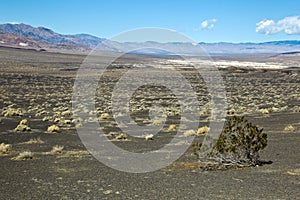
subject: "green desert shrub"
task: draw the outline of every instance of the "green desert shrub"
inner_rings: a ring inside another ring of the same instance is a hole
[[[242,116],[237,116],[233,115],[228,117],[223,130],[216,142],[214,146],[207,156],[211,159],[217,160],[221,163],[228,163],[244,165],[256,165],[260,164],[259,157],[259,152],[267,146],[267,134],[263,132],[263,129],[249,122]],[[198,153],[201,147],[201,144],[194,144],[194,154],[199,157]]]
[[[263,132],[263,129],[256,126],[249,122],[242,116],[232,116],[227,119],[226,124],[215,145],[213,149],[210,153],[210,157],[211,156],[219,158],[221,162],[237,163],[242,164],[248,164],[255,165],[259,164],[259,152],[267,146],[267,134]]]

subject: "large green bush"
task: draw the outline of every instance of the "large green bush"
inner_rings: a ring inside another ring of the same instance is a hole
[[[208,157],[211,158],[216,159],[222,163],[230,163],[246,165],[255,165],[260,164],[259,156],[259,152],[267,146],[267,134],[263,132],[263,129],[256,126],[249,122],[242,116],[231,116],[227,118],[227,119],[223,130],[215,144],[212,150],[209,152]],[[198,149],[199,149],[199,144],[197,144]]]

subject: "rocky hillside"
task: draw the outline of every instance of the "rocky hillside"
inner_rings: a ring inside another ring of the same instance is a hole
[[[69,35],[65,35],[57,33],[47,28],[43,27],[34,27],[22,23],[20,24],[12,24],[8,23],[6,24],[0,24],[0,30],[1,36],[0,41],[5,42],[3,38],[9,35],[10,33],[10,37],[18,37],[23,39],[27,39],[36,43],[46,44],[51,45],[64,45],[79,46],[88,48],[92,48],[96,46],[100,43],[103,39],[90,35],[86,34]],[[28,43],[29,46],[32,43]]]

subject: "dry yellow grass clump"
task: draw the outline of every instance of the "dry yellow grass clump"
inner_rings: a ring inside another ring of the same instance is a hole
[[[66,121],[65,119],[63,123],[67,125],[71,124],[72,122],[72,120],[66,119]]]
[[[209,127],[205,126],[198,128],[197,133],[197,135],[201,135],[206,134],[209,132]]]
[[[263,115],[268,115],[269,114],[269,110],[267,109],[262,109],[261,112]]]
[[[28,126],[29,124],[27,119],[24,119],[20,121],[18,125],[14,130],[15,131],[23,132],[26,131],[31,131],[31,128]]]
[[[24,119],[20,121],[19,124],[22,125],[28,125],[28,120],[26,119]]]
[[[69,110],[68,110],[61,112],[61,115],[64,116],[71,116],[72,114],[73,113]]]
[[[29,141],[23,143],[28,144],[42,144],[45,142],[42,140],[38,137],[39,138],[34,138],[29,140]]]
[[[295,132],[296,130],[296,128],[294,126],[290,125],[289,125],[285,127],[284,130],[286,132]]]
[[[145,136],[145,140],[149,141],[147,140],[153,140],[154,135],[152,134],[148,134],[146,135]]]
[[[19,154],[19,155],[15,157],[12,158],[12,160],[30,160],[34,158],[33,156],[35,155],[30,151],[25,151],[20,153]]]
[[[55,117],[57,118],[54,118],[53,122],[55,123],[59,123],[61,120],[61,118],[59,117]]]
[[[1,143],[0,146],[0,154],[8,154],[9,152],[10,150],[11,152],[12,146],[9,144]]]
[[[127,140],[127,136],[128,137],[125,133],[122,133],[118,135],[114,138],[117,140]]]
[[[49,153],[54,154],[61,154],[64,148],[64,146],[55,145],[54,147],[53,145],[51,152]]]
[[[176,131],[177,130],[177,126],[175,124],[171,124],[170,126],[169,124],[168,131]]]
[[[60,132],[60,128],[56,125],[52,125],[48,127],[47,131],[51,133],[56,133]]]
[[[109,118],[110,117],[108,113],[103,113],[102,115],[101,113],[100,120],[105,120]]]
[[[5,117],[19,116],[23,116],[23,113],[21,109],[19,108],[8,107],[7,109],[2,112],[2,115]]]

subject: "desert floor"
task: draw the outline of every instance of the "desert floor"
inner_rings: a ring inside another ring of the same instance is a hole
[[[86,122],[72,113],[72,97],[74,80],[78,69],[85,58],[83,55],[41,52],[8,48],[0,48],[0,107],[1,111],[0,122],[0,143],[12,144],[11,150],[0,155],[1,176],[0,174],[0,199],[300,199],[300,154],[299,150],[300,138],[300,69],[295,68],[271,70],[255,69],[237,69],[233,67],[220,70],[225,84],[228,104],[228,111],[243,115],[250,121],[262,127],[268,135],[268,145],[261,154],[261,158],[266,164],[256,167],[221,169],[209,169],[205,167],[197,167],[197,160],[192,154],[192,146],[172,165],[153,172],[136,174],[118,171],[106,166],[93,157],[82,143],[75,128]],[[172,114],[160,133],[151,140],[138,139],[131,137],[121,140],[114,139],[120,133],[112,116],[100,119],[102,114],[110,113],[109,100],[114,81],[118,79],[127,67],[134,65],[134,55],[115,62],[119,69],[113,68],[108,71],[100,85],[97,98],[97,111],[93,113],[89,110],[85,111],[92,117],[87,120],[94,121],[99,120],[108,138],[120,147],[135,152],[145,152],[159,148],[168,143],[175,133],[166,130],[168,125],[178,122],[176,106],[178,103],[169,91],[160,87],[148,88],[148,101],[153,100],[157,91],[167,96],[162,100],[167,106],[172,105],[170,110]],[[190,79],[197,93],[200,103],[201,126],[208,125],[210,120],[208,99],[205,88],[193,70],[186,69],[182,71]],[[144,110],[136,110],[142,106],[143,93],[138,93],[132,100],[133,112],[132,117],[139,123],[152,123]],[[22,119],[27,119],[30,131],[18,131],[14,130]],[[30,150],[33,154],[31,159],[16,159],[19,153]],[[59,133],[46,131],[51,124],[60,127]],[[142,64],[155,62],[158,58],[145,57]],[[51,153],[52,148],[57,145],[65,147]],[[284,58],[280,57],[279,63],[284,63]],[[295,129],[284,130],[290,125]],[[260,63],[265,59],[259,57]],[[247,59],[255,60],[255,56]],[[273,56],[272,62],[277,63]],[[93,119],[94,114],[99,118]],[[203,136],[195,139],[201,140]],[[290,58],[286,58],[288,63]]]

